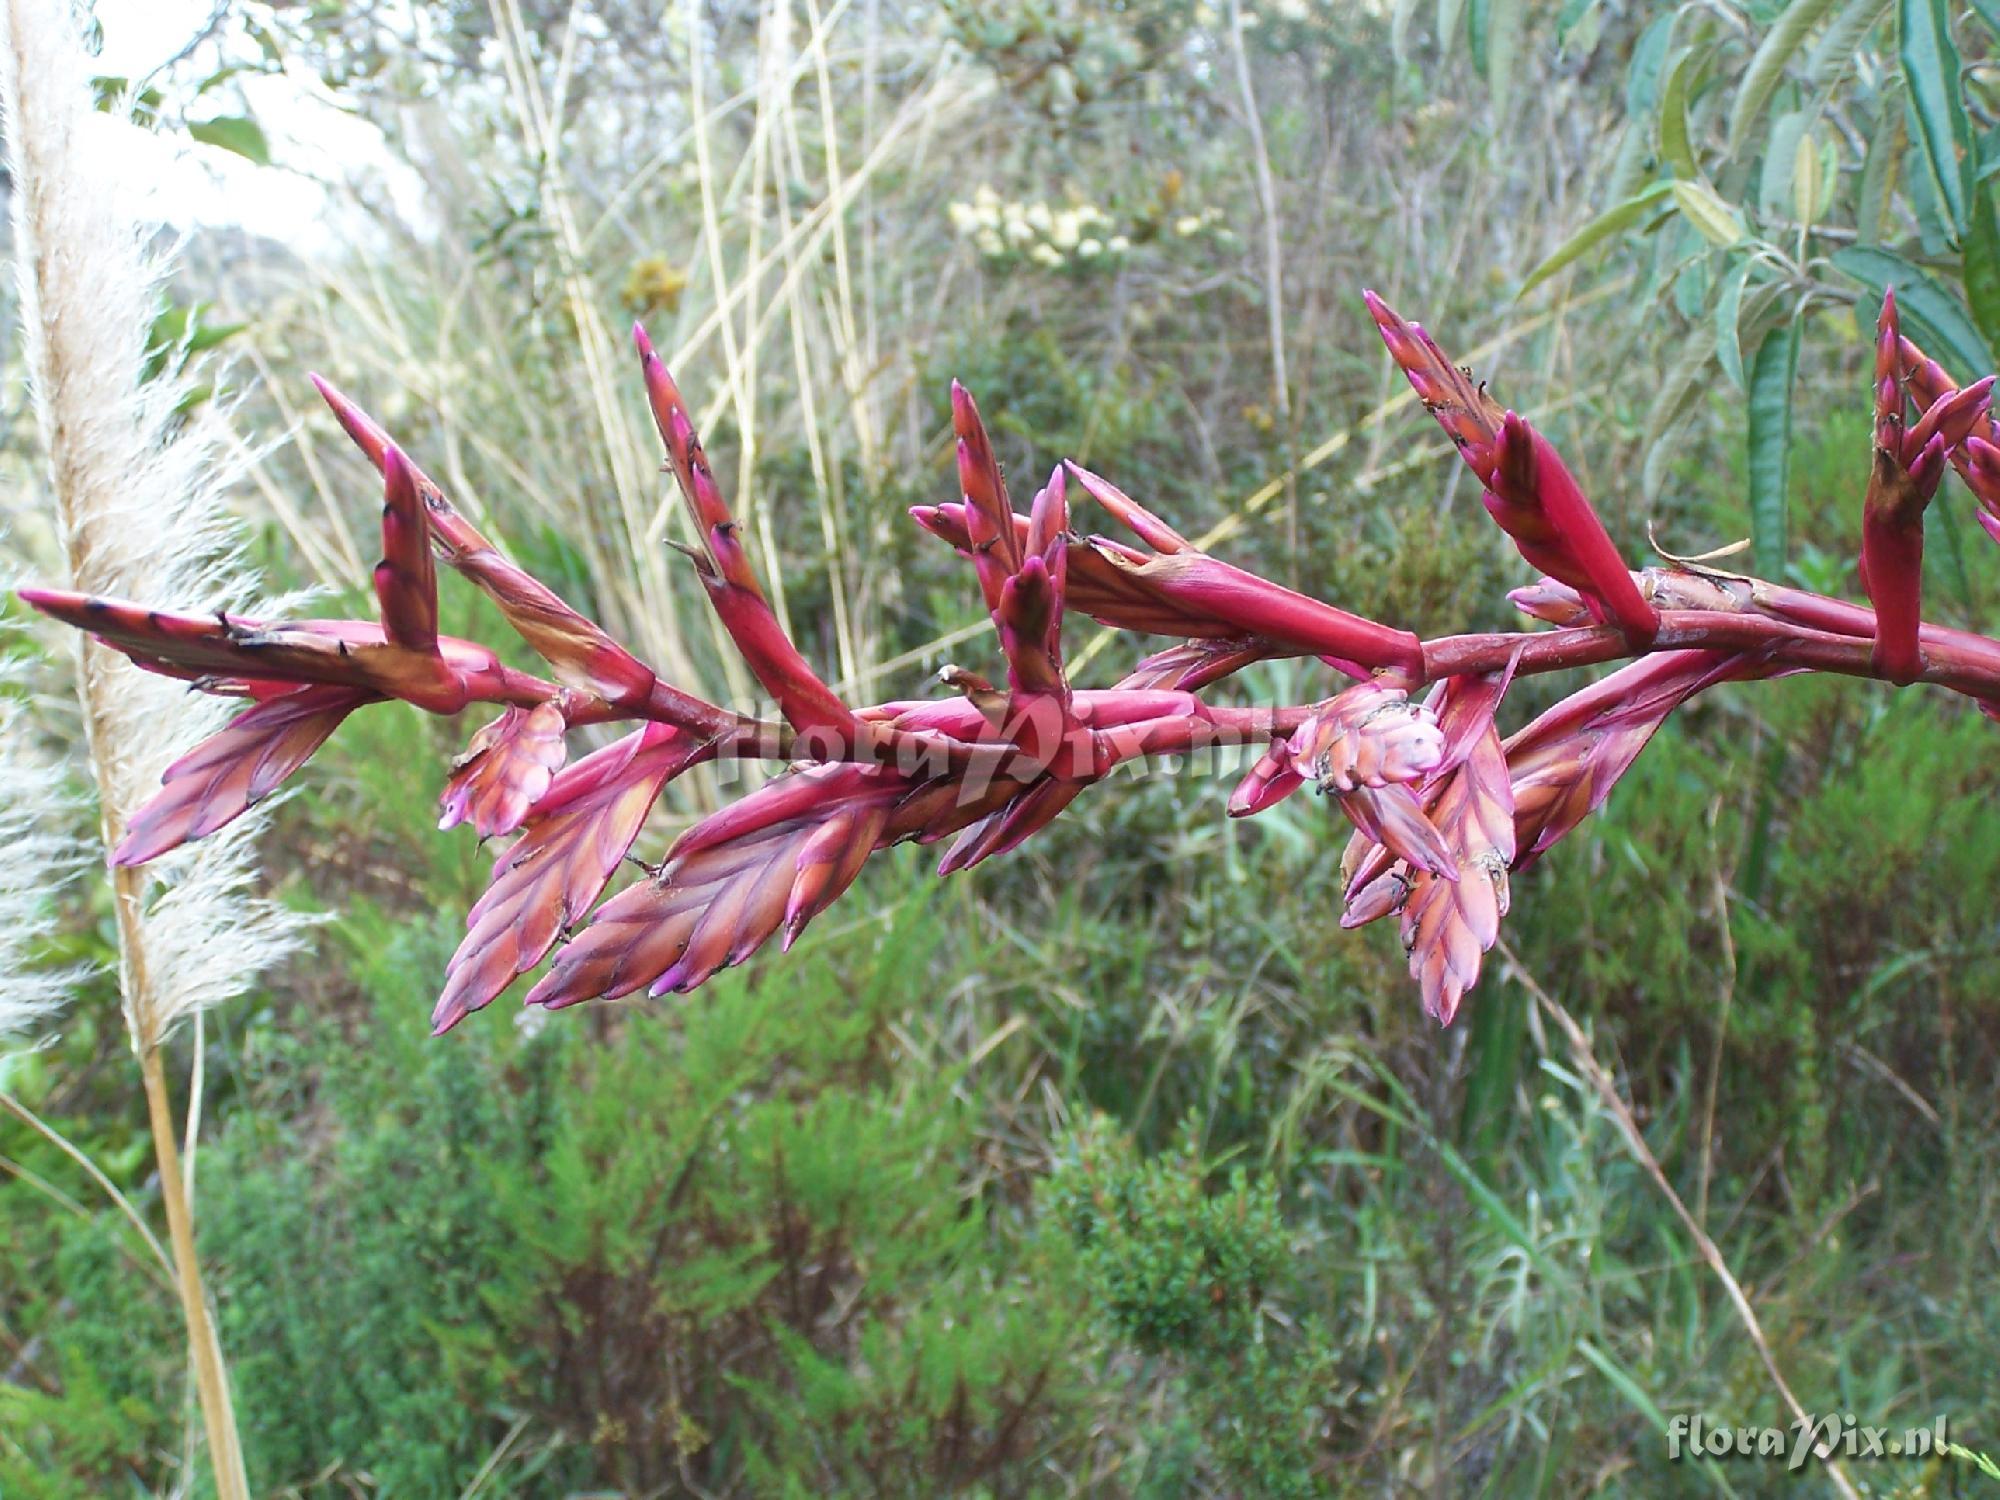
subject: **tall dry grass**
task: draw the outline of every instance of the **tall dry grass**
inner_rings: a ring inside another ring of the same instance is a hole
[[[131,219],[105,134],[113,121],[96,111],[74,13],[62,0],[8,0],[0,82],[10,167],[19,318],[62,570],[69,585],[94,593],[170,600],[205,609],[239,602],[245,591],[221,498],[227,470],[219,459],[222,416],[211,407],[186,415],[189,382],[147,376],[156,295],[171,263],[151,249],[149,230]],[[124,1021],[141,1068],[175,1275],[218,1494],[228,1500],[249,1496],[224,1363],[203,1285],[193,1229],[193,1145],[199,1106],[190,1105],[185,1162],[167,1081],[165,1048],[175,1029],[236,994],[294,945],[295,920],[246,892],[254,874],[254,825],[209,843],[159,876],[127,868],[112,871]],[[177,750],[218,726],[221,707],[139,671],[103,647],[85,644],[76,658],[76,693],[107,851]]]

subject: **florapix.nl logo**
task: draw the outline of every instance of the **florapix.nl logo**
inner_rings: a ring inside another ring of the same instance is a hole
[[[1744,1426],[1718,1421],[1703,1414],[1682,1414],[1672,1420],[1667,1429],[1669,1460],[1738,1458],[1782,1460],[1790,1471],[1799,1471],[1811,1460],[1833,1458],[1858,1460],[1942,1456],[1950,1450],[1946,1416],[1937,1416],[1929,1425],[1912,1427],[1873,1426],[1862,1423],[1850,1412],[1803,1417],[1783,1426]]]

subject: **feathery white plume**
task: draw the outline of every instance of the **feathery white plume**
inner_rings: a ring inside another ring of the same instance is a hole
[[[24,715],[17,703],[0,698],[0,1051],[33,1038],[57,1015],[77,977],[74,971],[34,967],[36,943],[53,931],[52,893],[83,864],[83,852],[77,841],[62,832],[71,809],[66,807],[58,768],[36,759],[22,722]],[[16,663],[0,663],[0,688],[11,684]]]
[[[73,586],[83,591],[209,609],[240,603],[241,576],[220,497],[217,438],[223,417],[210,403],[183,417],[186,381],[145,371],[154,306],[168,266],[125,207],[131,200],[103,149],[109,123],[95,110],[83,48],[68,0],[1,0],[0,93],[10,166],[20,325],[53,495],[57,534]],[[247,1500],[250,1493],[222,1355],[202,1282],[161,1047],[176,1022],[234,994],[291,944],[297,921],[273,904],[247,898],[255,823],[247,818],[168,867],[166,896],[148,905],[155,874],[122,868],[112,871],[125,1016],[144,1079],[161,1195],[217,1494],[221,1500]],[[108,850],[178,749],[219,726],[212,700],[140,671],[103,647],[86,642],[80,652],[78,694]]]
[[[87,63],[67,0],[5,0],[8,40],[0,70],[11,174],[20,324],[53,494],[57,533],[74,588],[193,609],[241,608],[247,591],[220,491],[232,474],[221,461],[223,413],[210,402],[183,416],[187,380],[145,374],[157,299],[171,260],[149,249],[151,232],[128,213],[114,143],[120,126],[93,107]],[[168,892],[145,914],[124,957],[124,1001],[136,1046],[154,1047],[186,1016],[231,997],[292,946],[298,920],[273,904],[247,897],[257,823],[248,818],[164,867]],[[79,691],[108,843],[159,784],[160,771],[191,743],[216,729],[230,711],[226,703],[141,671],[103,647],[82,647]]]

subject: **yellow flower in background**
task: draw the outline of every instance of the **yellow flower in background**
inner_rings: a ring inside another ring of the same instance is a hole
[[[634,261],[629,270],[620,294],[622,304],[637,317],[656,312],[675,313],[688,282],[687,274],[676,267],[664,256],[650,256]]]

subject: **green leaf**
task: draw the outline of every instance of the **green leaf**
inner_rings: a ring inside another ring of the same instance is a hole
[[[1661,206],[1674,185],[1666,183],[1655,183],[1599,215],[1531,271],[1516,298],[1522,296],[1609,238],[1635,225]]]
[[[1736,209],[1705,183],[1677,180],[1669,185],[1677,207],[1701,235],[1716,247],[1726,248],[1747,238],[1747,229]]]
[[[1755,261],[1747,260],[1725,279],[1714,314],[1718,359],[1726,375],[1739,391],[1747,391],[1748,386],[1741,346],[1741,305],[1745,287],[1755,267]]]
[[[1496,120],[1505,117],[1517,69],[1524,19],[1524,0],[1487,0],[1486,72]]]
[[[1747,68],[1731,110],[1728,131],[1728,151],[1732,155],[1742,148],[1784,78],[1785,69],[1804,43],[1811,30],[1832,8],[1834,0],[1792,0],[1756,49]]]
[[[1898,0],[1898,51],[1924,156],[1934,188],[1958,237],[1965,233],[1971,211],[1972,136],[1961,93],[1959,55],[1952,38],[1944,0]]]
[[[1799,223],[1809,229],[1817,222],[1822,211],[1822,202],[1830,183],[1826,159],[1808,128],[1800,135],[1795,151],[1795,160],[1792,179],[1793,211]]]
[[[1782,579],[1787,551],[1787,511],[1793,389],[1795,382],[1800,340],[1800,326],[1795,319],[1770,332],[1757,351],[1749,377],[1747,459],[1751,529],[1756,572],[1767,579]]]
[[[1471,56],[1476,70],[1483,79],[1489,76],[1488,65],[1489,11],[1491,0],[1467,0],[1467,30]]]
[[[262,129],[254,120],[244,116],[222,116],[189,124],[189,133],[195,140],[233,152],[260,165],[269,165],[271,161],[268,142]]]
[[[1635,44],[1627,75],[1626,98],[1628,118],[1636,122],[1650,118],[1657,104],[1661,79],[1671,45],[1677,11],[1671,9],[1651,22]]]
[[[1698,71],[1695,50],[1689,49],[1680,56],[1671,69],[1662,90],[1658,134],[1660,156],[1677,177],[1692,179],[1699,177],[1700,171],[1691,143],[1688,120],[1688,100],[1694,78]]]
[[[1995,370],[1989,346],[1961,303],[1928,272],[1892,252],[1871,246],[1851,246],[1836,252],[1830,259],[1835,268],[1870,288],[1878,299],[1889,286],[1894,286],[1900,315],[1925,344],[1927,352],[1940,360],[1959,382],[1969,382]],[[1859,320],[1872,325],[1872,308]]]
[[[1970,216],[1961,250],[1962,279],[1970,311],[1989,347],[2000,342],[2000,224],[1997,220],[1990,185],[1982,181],[1971,186]]]
[[[1844,74],[1852,65],[1856,53],[1861,50],[1870,33],[1891,10],[1894,0],[1849,0],[1840,14],[1815,43],[1806,65],[1806,77],[1815,86],[1826,84],[1838,74]]]
[[[1886,98],[1866,157],[1857,201],[1856,216],[1858,243],[1863,246],[1875,245],[1884,232],[1886,211],[1894,196],[1902,157],[1905,150],[1904,111]]]
[[[1759,213],[1769,216],[1781,216],[1790,212],[1798,145],[1807,124],[1805,111],[1792,111],[1778,116],[1773,122],[1764,154],[1758,192]]]

